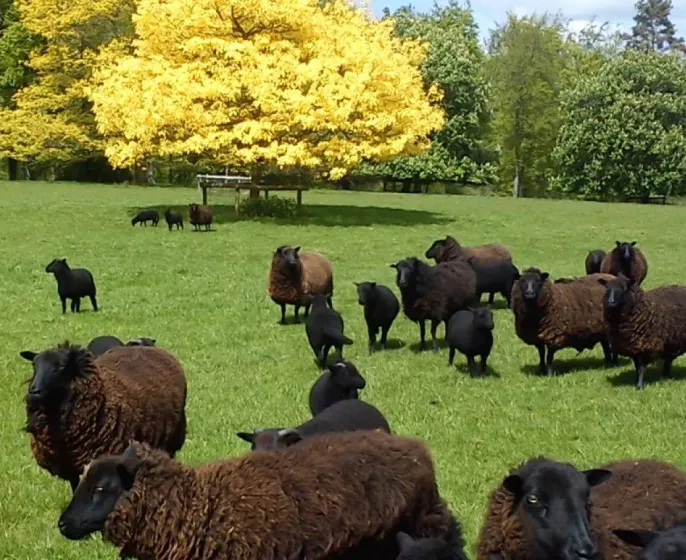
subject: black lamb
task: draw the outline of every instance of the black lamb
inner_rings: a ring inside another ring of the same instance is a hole
[[[493,334],[494,324],[492,311],[484,306],[480,308],[459,311],[452,316],[449,322],[446,337],[449,348],[449,365],[453,365],[456,349],[467,357],[470,374],[476,376],[486,374],[487,360],[493,345]],[[481,356],[480,371],[476,369],[475,356]]]
[[[117,337],[108,335],[104,335],[93,338],[88,344],[87,348],[94,356],[100,355],[112,348],[124,346],[124,343]]]
[[[586,258],[585,262],[585,266],[586,274],[600,273],[601,269],[601,265],[606,255],[605,251],[598,249],[589,252]]]
[[[516,266],[510,261],[505,260],[493,261],[478,261],[476,257],[472,256],[467,261],[473,268],[476,274],[476,284],[477,300],[480,300],[483,293],[489,293],[488,303],[493,304],[495,293],[500,293],[510,308],[511,293],[514,282],[520,277],[520,273]]]
[[[322,374],[315,382],[310,390],[309,399],[309,404],[312,415],[314,416],[318,414],[326,408],[337,402],[348,399],[358,399],[358,391],[364,389],[366,385],[364,378],[360,374],[355,365],[350,362],[342,361],[329,366],[327,372]]]
[[[240,432],[236,435],[245,441],[251,443],[251,450],[272,450],[287,447],[300,441],[304,438],[326,433],[365,430],[381,430],[391,433],[388,423],[381,412],[371,404],[357,399],[350,399],[338,402],[328,407],[312,418],[295,428],[261,428],[251,432]]]
[[[363,306],[364,310],[364,315],[368,330],[368,335],[369,339],[368,343],[370,355],[373,351],[379,330],[381,330],[381,348],[385,350],[387,343],[387,335],[393,323],[399,312],[400,306],[398,299],[395,295],[388,287],[372,282],[355,283],[357,288],[359,304]]]
[[[132,226],[134,226],[138,223],[147,227],[147,221],[151,221],[154,227],[158,226],[159,219],[159,213],[155,210],[145,210],[138,213],[131,221]]]
[[[80,312],[80,298],[85,297],[89,297],[94,311],[98,310],[96,298],[96,288],[93,276],[87,269],[79,268],[71,269],[67,263],[66,259],[55,259],[47,265],[45,271],[54,274],[58,285],[58,292],[62,305],[63,314],[66,313],[66,300],[71,298],[71,312]]]
[[[176,225],[177,230],[179,229],[183,229],[183,218],[181,214],[173,211],[169,208],[167,208],[164,213],[165,219],[168,225],[169,231],[171,231],[173,225]]]
[[[308,295],[308,301],[311,305],[311,310],[306,323],[306,333],[311,347],[314,352],[320,367],[324,369],[330,348],[335,347],[337,352],[336,361],[343,361],[342,350],[343,345],[350,345],[354,342],[344,335],[344,321],[339,313],[328,307],[328,302],[332,294]]]

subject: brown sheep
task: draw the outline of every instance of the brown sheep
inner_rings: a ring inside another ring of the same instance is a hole
[[[462,259],[466,260],[474,256],[478,262],[493,261],[512,261],[511,255],[508,249],[504,246],[500,244],[486,244],[468,247],[464,247],[454,238],[446,235],[446,239],[435,240],[425,254],[426,259],[432,258],[438,263],[454,260]]]
[[[566,347],[575,348],[579,353],[585,349],[592,349],[598,342],[602,345],[606,364],[616,364],[616,354],[610,349],[603,313],[603,300],[604,290],[599,283],[600,278],[608,280],[615,278],[610,275],[595,274],[553,283],[549,278],[548,273],[535,268],[528,268],[515,283],[512,290],[511,303],[515,319],[515,329],[518,336],[526,344],[536,346],[539,353],[539,370],[541,374],[553,375],[553,361],[555,352]]]
[[[602,259],[600,270],[601,273],[611,274],[617,276],[620,272],[640,285],[645,279],[648,272],[648,263],[643,253],[636,246],[636,241],[630,242],[632,243],[616,241],[616,247]]]
[[[121,453],[133,438],[175,454],[185,442],[186,420],[185,414],[186,382],[182,366],[174,356],[161,348],[146,346],[124,346],[112,348],[97,358],[85,349],[65,343],[39,353],[24,351],[20,355],[33,363],[33,375],[26,398],[27,430],[31,436],[31,448],[38,465],[58,477],[69,481],[74,491],[85,466],[99,455]]]
[[[633,360],[636,370],[636,388],[640,390],[644,384],[644,375],[646,366],[657,359],[663,359],[663,377],[670,377],[672,363],[674,359],[686,352],[686,286],[668,286],[646,291],[621,273],[618,277],[610,280],[600,279],[599,283],[605,287],[604,308],[607,331],[614,349],[620,354],[628,356]]]
[[[538,560],[544,558],[600,558],[604,560],[634,560],[635,549],[620,540],[613,532],[616,528],[643,526],[650,522],[651,516],[664,510],[666,503],[682,508],[686,507],[686,475],[671,465],[654,460],[618,461],[597,469],[581,472],[568,464],[537,458],[527,461],[513,470],[490,495],[484,524],[479,535],[478,560]]]
[[[195,230],[199,230],[199,226],[205,226],[205,230],[210,231],[213,215],[212,209],[209,206],[193,203],[189,205],[189,222],[193,225]]]
[[[317,252],[300,252],[300,247],[292,247],[283,245],[277,248],[273,256],[268,279],[268,288],[271,299],[281,307],[281,324],[285,324],[286,305],[295,305],[295,320],[299,321],[298,314],[301,306],[305,306],[305,318],[309,315],[310,303],[308,295],[333,295],[333,272],[331,264],[324,256]],[[327,302],[332,309],[331,296]]]
[[[453,544],[456,559],[464,546],[459,526],[438,492],[432,459],[423,441],[373,431],[316,436],[284,450],[258,452],[193,468],[180,464],[160,451],[134,442],[123,455],[102,457],[91,464],[57,526],[65,537],[76,540],[100,530],[105,539],[121,549],[121,556],[145,559],[158,558],[169,560],[235,558],[243,560],[272,560],[290,558],[357,560],[395,560],[398,551],[394,536],[399,529],[417,538],[440,538]],[[99,498],[94,506],[92,495],[99,488]]]

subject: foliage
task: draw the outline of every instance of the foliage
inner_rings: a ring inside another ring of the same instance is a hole
[[[488,69],[493,94],[492,99],[495,116],[492,128],[494,137],[501,149],[501,179],[504,184],[511,184],[514,178],[518,187],[514,195],[534,196],[544,192],[551,164],[551,154],[560,125],[559,108],[559,92],[562,73],[566,65],[567,53],[562,36],[562,26],[558,20],[552,20],[547,16],[518,17],[509,13],[507,22],[493,30],[489,42],[490,59]]]
[[[682,37],[677,37],[674,25],[670,19],[672,7],[672,0],[638,0],[635,5],[636,11],[634,18],[635,24],[632,29],[632,33],[627,37],[629,48],[645,51],[667,52],[674,51],[686,52],[686,46]]]
[[[564,123],[554,155],[559,167],[559,174],[554,183],[555,190],[593,198],[606,199],[624,195],[639,196],[670,193],[681,194],[685,193],[686,161],[686,67],[676,55],[661,55],[657,53],[628,50],[620,56],[605,63],[599,71],[578,82],[577,86],[564,93],[562,109]]]
[[[364,11],[339,0],[319,6],[316,0],[228,0],[219,5],[213,0],[140,0],[135,21],[136,35],[135,54],[123,57],[105,55],[92,94],[99,129],[107,139],[106,155],[115,166],[129,165],[150,156],[162,157],[195,154],[235,168],[267,163],[286,168],[296,166],[318,169],[337,179],[363,159],[384,160],[402,153],[419,153],[428,147],[428,134],[443,124],[442,110],[431,103],[441,97],[436,86],[425,92],[418,67],[425,57],[425,46],[392,37],[392,23],[370,20]]]
[[[27,30],[25,26],[21,23],[17,6],[14,0],[3,0],[0,4],[0,106],[6,105],[14,91],[28,83],[31,74],[25,64],[32,49],[38,46],[38,39]]]
[[[299,211],[295,200],[271,196],[269,198],[255,197],[249,197],[242,200],[239,205],[239,215],[250,217],[292,218],[296,217]]]

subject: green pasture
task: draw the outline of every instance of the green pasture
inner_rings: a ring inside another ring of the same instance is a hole
[[[115,559],[118,553],[97,536],[75,544],[61,537],[55,524],[70,495],[70,486],[37,467],[30,454],[23,400],[31,365],[19,357],[20,349],[41,350],[66,338],[83,343],[102,333],[123,337],[150,336],[179,357],[188,375],[188,436],[179,460],[194,464],[245,453],[247,446],[234,432],[260,426],[295,425],[308,418],[307,394],[318,373],[302,325],[279,326],[279,308],[268,299],[266,281],[273,250],[285,242],[327,254],[335,269],[334,305],[346,319],[346,333],[356,341],[345,352],[368,380],[362,397],[384,411],[395,433],[425,438],[435,458],[441,490],[462,522],[472,553],[489,491],[512,466],[533,455],[543,454],[587,468],[620,458],[659,457],[686,468],[686,360],[676,361],[674,380],[659,380],[659,366],[650,368],[644,392],[635,391],[633,367],[624,359],[619,368],[603,368],[600,348],[577,356],[574,350],[559,352],[558,368],[566,374],[547,379],[536,375],[537,351],[516,339],[511,312],[499,302],[495,310],[495,346],[489,362],[496,374],[487,379],[471,379],[458,355],[458,369],[447,367],[447,351],[417,353],[418,327],[401,315],[390,332],[391,350],[369,356],[366,349],[366,328],[352,281],[373,280],[396,288],[391,263],[408,256],[421,256],[434,239],[450,234],[467,244],[497,241],[509,246],[518,267],[538,266],[556,277],[582,274],[585,255],[590,249],[611,247],[616,239],[638,242],[650,262],[645,288],[686,281],[685,208],[496,198],[315,191],[305,193],[303,216],[289,221],[236,219],[229,193],[209,193],[217,218],[213,232],[168,232],[163,219],[158,227],[132,227],[129,220],[139,208],[181,207],[200,198],[196,189],[94,186],[52,183],[0,183],[0,326],[0,559]],[[101,310],[94,314],[87,299],[82,301],[82,313],[62,315],[54,278],[43,270],[56,257],[66,257],[71,266],[89,268],[95,276]]]

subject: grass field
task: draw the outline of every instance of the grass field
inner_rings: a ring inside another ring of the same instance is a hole
[[[686,208],[464,197],[317,192],[305,193],[306,215],[296,223],[240,221],[230,212],[231,197],[210,193],[220,217],[213,233],[168,232],[163,220],[158,228],[131,227],[129,220],[139,207],[183,206],[199,197],[190,189],[0,183],[0,242],[2,321],[0,360],[0,559],[96,559],[117,557],[116,551],[97,536],[75,544],[61,537],[55,524],[70,495],[69,485],[38,468],[30,456],[28,436],[20,430],[25,420],[23,398],[31,366],[17,354],[24,349],[41,350],[65,338],[84,343],[96,335],[151,336],[180,357],[190,383],[188,403],[189,432],[179,459],[194,464],[245,452],[247,446],[234,432],[264,425],[295,425],[308,417],[307,393],[318,373],[302,325],[278,326],[279,310],[267,297],[266,276],[274,248],[286,242],[321,251],[331,259],[335,269],[335,306],[346,318],[346,331],[356,342],[346,353],[368,380],[362,396],[382,409],[396,433],[419,436],[427,440],[436,462],[441,489],[462,521],[472,552],[488,493],[511,466],[532,455],[545,454],[587,468],[620,458],[659,457],[686,468],[686,440],[681,436],[686,420],[686,360],[676,361],[674,380],[658,381],[659,368],[650,368],[645,391],[635,392],[633,367],[626,360],[616,369],[603,369],[600,348],[577,357],[575,350],[560,351],[558,367],[569,374],[548,379],[536,376],[537,351],[516,339],[511,312],[499,305],[495,312],[496,340],[490,363],[497,375],[486,379],[471,379],[466,372],[447,367],[447,352],[417,354],[418,328],[401,315],[390,333],[395,349],[367,356],[366,329],[352,281],[373,280],[396,288],[390,263],[411,255],[421,256],[433,240],[451,233],[466,244],[497,240],[509,246],[519,267],[538,266],[557,276],[582,274],[586,250],[611,246],[615,240],[638,240],[651,265],[645,287],[686,281],[686,252],[683,242]],[[95,275],[101,312],[90,312],[90,303],[82,300],[82,313],[62,316],[54,278],[43,271],[48,261],[64,256],[72,266],[87,266]]]

